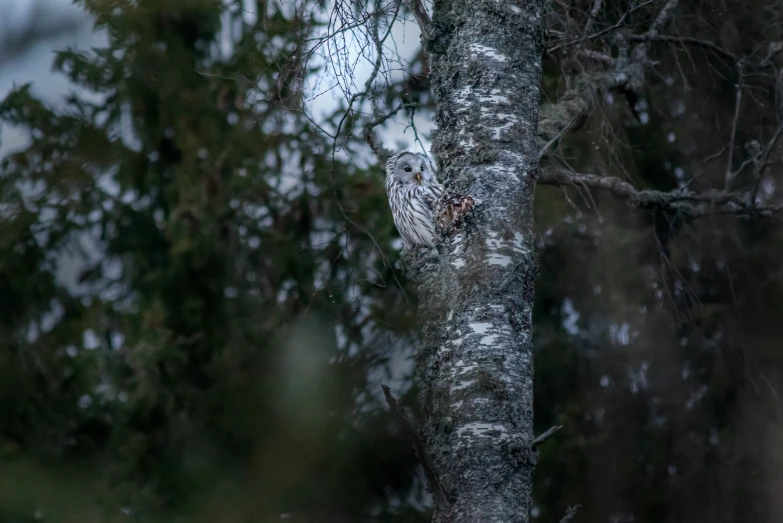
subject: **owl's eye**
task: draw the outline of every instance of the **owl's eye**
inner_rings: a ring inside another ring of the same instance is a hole
[[[423,165],[422,163],[420,170],[421,168],[422,173],[424,171],[425,167],[424,163]]]
[[[407,172],[411,172],[412,170],[413,169],[409,166],[408,166],[403,169]]]

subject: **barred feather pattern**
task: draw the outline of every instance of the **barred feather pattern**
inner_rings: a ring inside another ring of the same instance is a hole
[[[411,155],[411,162],[422,162],[423,155],[404,152],[390,158],[387,164],[386,189],[395,226],[400,234],[407,249],[411,249],[418,246],[434,246],[436,234],[435,230],[434,215],[436,206],[443,193],[443,187],[435,178],[431,170],[427,166],[421,184],[410,181],[398,167],[398,160],[402,160],[404,156]]]

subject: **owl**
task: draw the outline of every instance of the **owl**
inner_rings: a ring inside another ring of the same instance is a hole
[[[443,187],[437,180],[424,155],[405,151],[391,157],[386,164],[386,189],[394,223],[402,238],[406,248],[411,249],[422,246],[430,247],[435,245],[435,223],[434,216],[436,204],[443,194]]]

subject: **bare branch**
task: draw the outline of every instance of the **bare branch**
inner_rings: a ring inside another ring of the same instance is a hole
[[[557,425],[552,427],[537,437],[532,441],[530,445],[531,449],[535,449],[546,441],[563,427],[562,425]]]
[[[669,192],[653,190],[639,190],[630,183],[617,177],[572,172],[561,168],[547,168],[541,172],[538,182],[545,185],[571,186],[603,190],[635,207],[648,208],[658,208],[696,218],[724,214],[755,216],[783,216],[783,204],[763,206],[756,206],[749,192],[731,192],[715,190],[709,190],[697,193],[686,190]]]
[[[404,0],[413,13],[424,37],[428,37],[431,30],[431,21],[421,0]]]
[[[395,116],[401,109],[412,109],[419,106],[417,103],[405,103],[399,105],[394,109],[385,114],[378,116],[372,120],[364,124],[363,129],[364,138],[378,159],[381,165],[385,165],[388,158],[393,155],[393,151],[383,146],[378,139],[374,131],[375,127],[382,125],[388,120]]]
[[[739,172],[739,170],[736,174],[732,172],[732,168],[734,159],[734,153],[736,134],[740,113],[742,99],[743,77],[742,64],[738,65],[739,71],[739,77],[738,82],[735,88],[736,92],[735,97],[735,108],[728,147],[728,156],[725,177],[725,189],[728,189],[732,181]]]
[[[680,0],[669,0],[660,12],[655,20],[651,25],[647,33],[648,37],[654,38],[658,33],[662,26],[666,24],[670,16],[672,11],[678,4]]]
[[[605,190],[635,206],[659,208],[696,217],[727,213],[743,215],[780,215],[781,205],[756,199],[770,163],[770,156],[783,132],[783,124],[778,126],[770,140],[763,146],[756,140],[739,143],[745,94],[753,98],[754,87],[747,81],[762,75],[757,71],[776,67],[771,59],[783,50],[783,43],[775,41],[769,44],[764,52],[751,50],[746,56],[739,56],[710,39],[660,34],[674,18],[680,0],[665,0],[648,27],[631,30],[626,21],[629,14],[651,2],[643,2],[621,15],[619,20],[606,28],[599,28],[602,0],[592,0],[580,23],[565,7],[559,22],[564,27],[547,33],[561,39],[560,45],[549,46],[549,53],[572,46],[571,56],[576,65],[567,76],[566,89],[554,103],[542,104],[538,130],[539,160],[552,156],[551,146],[569,132],[575,132],[583,125],[606,91],[614,91],[626,97],[634,115],[638,118],[634,106],[656,62],[650,59],[650,46],[657,41],[678,46],[699,47],[729,63],[737,72],[732,122],[727,145],[711,158],[723,157],[724,167],[722,190],[713,189],[698,194],[690,190],[691,183],[702,175],[697,175],[678,190],[669,192],[641,190],[619,177],[579,173],[553,165],[543,167],[539,182],[544,184],[569,185],[584,188]],[[732,189],[732,182],[750,167],[755,180],[743,188]],[[614,36],[610,42],[598,38],[609,33]],[[746,153],[739,162],[737,157],[743,145]],[[580,57],[586,57],[600,63],[587,63]],[[616,49],[615,54],[605,54],[604,49]],[[601,29],[594,33],[589,32],[593,27]],[[602,42],[594,46],[593,41]]]
[[[650,42],[654,41],[659,42],[665,42],[683,45],[699,46],[708,49],[721,56],[733,62],[737,62],[738,58],[731,52],[711,41],[692,37],[663,35],[657,34],[652,35],[648,33],[643,35],[630,35],[626,37],[631,41]]]
[[[643,35],[639,35],[636,39],[639,43],[631,49],[629,44],[630,40],[622,30],[624,21],[628,15],[651,2],[645,2],[626,11],[617,23],[603,31],[587,36],[587,33],[569,42],[550,48],[549,53],[573,45],[577,45],[576,54],[600,61],[609,66],[607,71],[593,70],[583,71],[574,77],[570,87],[554,104],[541,104],[538,134],[538,143],[541,151],[545,151],[552,140],[556,141],[569,127],[579,128],[575,123],[585,120],[597,100],[596,93],[602,90],[618,90],[631,100],[644,84],[647,69],[654,64],[648,57],[650,43],[657,38],[658,32],[670,17],[671,11],[678,5],[678,0],[669,0]],[[585,44],[590,40],[608,32],[616,32],[617,57],[613,57],[589,48]],[[598,14],[600,6],[597,2],[590,13],[591,18]]]
[[[577,54],[599,61],[603,62],[609,65],[615,65],[615,59],[607,54],[603,53],[590,49],[577,49]]]
[[[551,54],[555,52],[575,45],[582,44],[587,41],[591,41],[605,35],[616,31],[624,27],[626,19],[629,15],[646,6],[655,2],[657,0],[648,0],[626,11],[614,25],[587,36],[583,36],[557,45],[547,49],[546,53]]]
[[[567,124],[561,129],[545,144],[540,148],[538,156],[539,163],[545,155],[549,148],[563,136],[571,127],[579,116],[578,114],[575,114]]]
[[[560,521],[560,523],[568,523],[574,519],[576,515],[579,508],[581,508],[581,505],[573,505],[568,508],[565,515]]]
[[[367,236],[373,243],[383,261],[385,267],[390,268],[398,286],[402,291],[403,287],[397,276],[396,272],[372,233],[366,228],[351,218],[343,205],[343,200],[335,176],[336,157],[338,142],[344,125],[354,113],[353,104],[369,97],[373,107],[374,112],[377,111],[377,94],[373,89],[374,83],[380,73],[383,62],[383,44],[390,35],[392,27],[399,11],[398,3],[390,23],[382,38],[379,34],[380,19],[383,13],[377,9],[371,18],[372,22],[369,33],[376,50],[376,54],[371,73],[364,85],[364,90],[354,94],[349,98],[347,108],[338,123],[333,135],[331,155],[332,161],[330,176],[336,204],[344,220],[353,227]],[[368,142],[372,148],[375,143],[376,149],[382,150],[375,140],[372,131],[370,130]]]
[[[598,13],[602,6],[602,0],[594,0],[592,9],[591,9],[586,25],[585,23],[584,33],[589,34],[592,28],[593,23]]]

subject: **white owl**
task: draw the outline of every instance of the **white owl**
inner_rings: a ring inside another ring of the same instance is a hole
[[[407,249],[423,246],[432,247],[435,243],[435,232],[434,213],[437,202],[443,196],[443,187],[438,181],[423,154],[405,151],[391,157],[386,164],[386,187],[394,223],[402,238]]]

